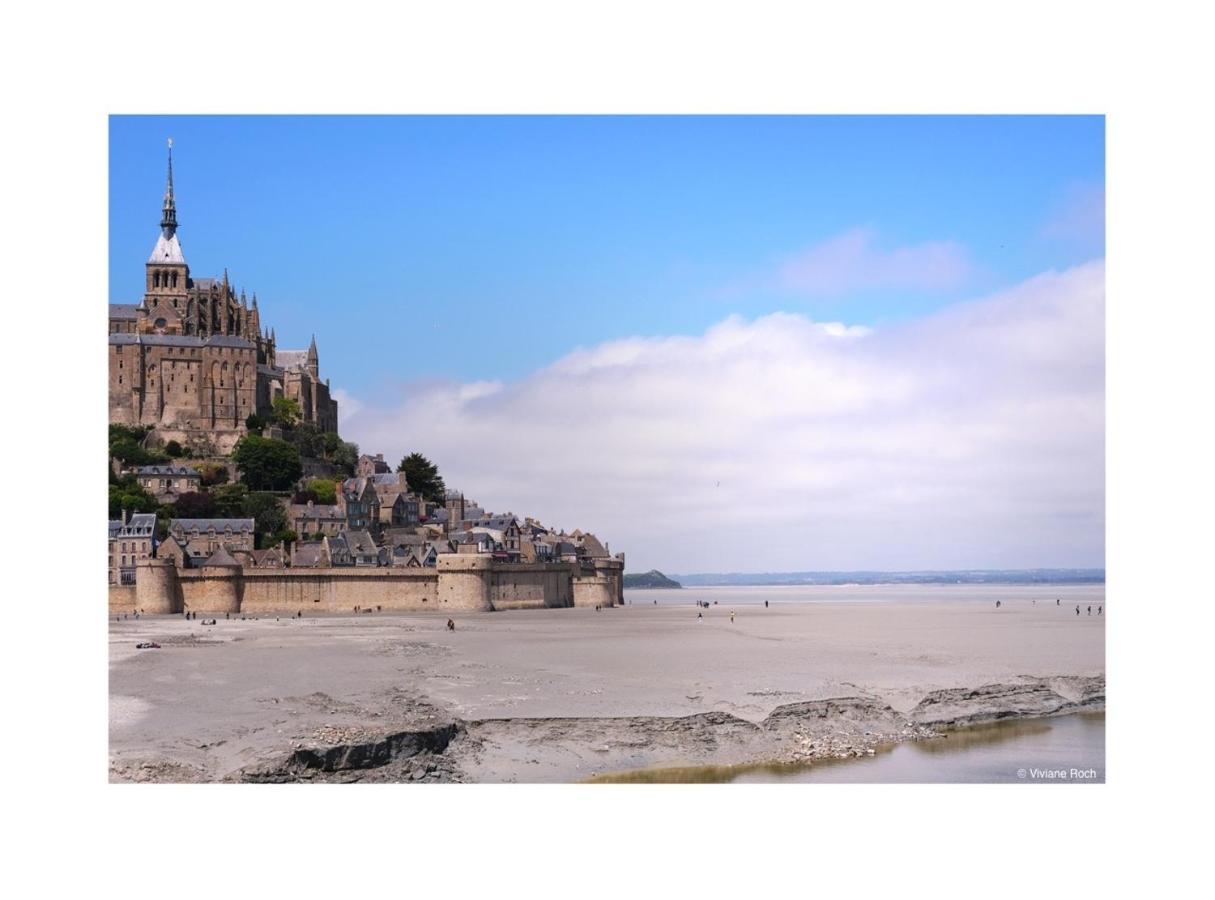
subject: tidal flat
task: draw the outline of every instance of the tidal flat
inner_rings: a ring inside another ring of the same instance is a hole
[[[795,766],[808,760],[862,758],[894,744],[932,739],[944,729],[1002,719],[1030,719],[1104,710],[1104,586],[893,586],[772,587],[626,592],[626,605],[609,609],[552,609],[460,615],[449,632],[444,614],[219,619],[213,627],[173,616],[110,621],[110,778],[114,781],[395,781],[572,782],[657,766]],[[143,640],[160,644],[160,649],[135,649]]]

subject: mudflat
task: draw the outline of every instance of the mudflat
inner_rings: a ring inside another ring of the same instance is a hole
[[[458,615],[450,632],[443,613],[218,620],[214,627],[176,617],[110,618],[110,771],[115,781],[356,780],[567,781],[627,768],[670,763],[720,763],[866,752],[877,742],[922,737],[936,725],[1104,707],[1104,586],[966,586],[931,587],[694,589],[626,592],[626,605],[610,609],[529,610]],[[159,649],[135,649],[144,640],[161,644]]]

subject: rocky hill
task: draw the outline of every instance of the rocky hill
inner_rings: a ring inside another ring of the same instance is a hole
[[[682,588],[681,584],[667,577],[656,569],[645,573],[626,573],[623,577],[623,587],[634,589],[663,588]]]

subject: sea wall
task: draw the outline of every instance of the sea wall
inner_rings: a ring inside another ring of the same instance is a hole
[[[136,587],[132,584],[110,584],[108,590],[108,604],[109,612],[113,614],[120,613],[130,613],[138,609],[138,604],[136,598]]]
[[[573,606],[572,576],[576,569],[574,564],[520,564],[501,566],[491,569],[489,590],[491,606],[496,610],[565,607]]]
[[[441,554],[434,569],[372,568],[353,567],[264,569],[217,566],[178,570],[170,559],[151,559],[137,567],[135,588],[111,588],[110,609],[118,611],[140,608],[150,614],[192,612],[207,615],[230,613],[286,615],[353,612],[356,607],[386,611],[480,611],[584,606],[610,606],[621,602],[623,562],[597,559],[593,571],[574,563],[518,564],[499,562],[487,556],[468,554]]]

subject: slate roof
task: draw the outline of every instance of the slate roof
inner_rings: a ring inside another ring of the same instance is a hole
[[[367,530],[344,530],[337,536],[344,541],[349,552],[353,555],[376,555],[379,549]]]
[[[119,522],[120,528],[119,532],[121,536],[145,536],[154,535],[157,517],[155,513],[135,513],[130,516],[125,526]]]
[[[201,565],[208,566],[241,567],[241,565],[222,545]]]
[[[276,350],[275,355],[275,362],[278,367],[284,369],[288,369],[298,367],[302,367],[306,361],[307,354],[307,350]]]
[[[136,475],[156,475],[179,476],[188,476],[199,477],[198,471],[189,466],[155,465],[139,466],[135,470]]]
[[[204,337],[191,335],[146,334],[114,333],[108,335],[108,343],[114,345],[134,345],[200,347],[215,347],[255,349],[255,345],[250,340],[230,335],[215,335]]]
[[[111,303],[109,306],[109,319],[138,319],[138,304],[133,304]]]
[[[292,554],[292,565],[302,567],[318,567],[323,561],[324,541],[313,541],[309,542],[299,541],[294,546]]]
[[[221,532],[226,529],[239,532],[252,532],[255,527],[255,520],[251,518],[236,518],[232,519],[213,518],[209,519],[171,519],[170,524],[170,530],[180,529],[188,532],[196,529],[202,533],[213,529],[217,532]]]
[[[513,525],[518,525],[518,521],[516,517],[512,515],[504,516],[482,517],[473,521],[474,526],[487,528],[497,531],[505,531]]]

